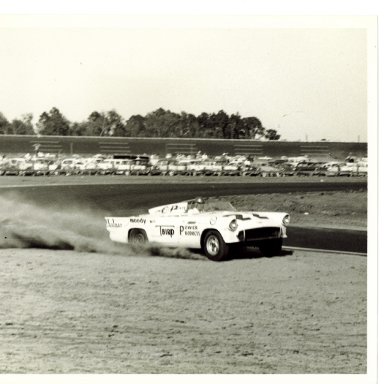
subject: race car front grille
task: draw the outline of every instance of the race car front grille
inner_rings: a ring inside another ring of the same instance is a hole
[[[246,230],[245,231],[245,241],[251,241],[264,239],[269,238],[279,238],[280,236],[280,227],[263,227],[261,228],[257,228]]]

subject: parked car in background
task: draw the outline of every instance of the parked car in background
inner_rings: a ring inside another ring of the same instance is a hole
[[[149,162],[149,158],[142,158],[138,157],[132,162],[130,174],[133,175],[149,175],[150,173],[151,167]]]
[[[199,176],[204,175],[205,169],[204,161],[202,160],[191,160],[187,165],[186,169],[187,175],[194,176]]]
[[[119,175],[124,175],[129,176],[131,173],[132,166],[133,162],[133,160],[127,159],[120,159],[122,160],[117,160],[114,164],[114,174]]]
[[[249,164],[251,165],[245,165],[240,168],[241,174],[241,175],[246,176],[259,176],[260,174],[260,168],[256,166]]]
[[[19,175],[21,169],[25,168],[25,169],[29,168],[29,164],[25,158],[20,157],[16,157],[14,158],[7,158],[2,161],[0,169],[0,175],[9,176],[15,176]]]
[[[241,174],[241,169],[238,163],[236,162],[224,162],[222,165],[222,175],[227,176],[240,176]]]
[[[223,169],[222,165],[218,162],[211,160],[204,160],[206,161],[202,162],[203,168],[203,175],[208,176],[221,176],[223,171]]]
[[[275,165],[275,166],[280,172],[282,176],[293,176],[295,173],[295,168],[293,164],[287,161],[285,161],[280,163]]]
[[[276,167],[272,166],[267,163],[261,163],[255,162],[251,164],[258,169],[259,173],[259,176],[264,177],[278,177],[282,176],[282,174],[280,170]]]
[[[368,176],[368,161],[367,157],[348,156],[345,160],[339,160],[332,156],[312,158],[306,155],[294,157],[281,156],[280,158],[272,158],[268,156],[231,155],[227,153],[217,156],[210,156],[199,152],[194,154],[170,153],[163,159],[156,155],[123,153],[113,154],[101,154],[82,156],[75,154],[71,155],[53,154],[40,152],[34,155],[29,153],[22,155],[9,156],[0,154],[0,175],[18,175],[22,176],[39,175],[153,175],[174,176],[178,175],[199,176],[258,176],[262,177],[299,176],[322,176],[337,177],[342,176],[355,177]]]
[[[98,171],[98,163],[102,160],[98,161],[96,160],[98,159],[91,157],[93,158],[88,158],[84,160],[84,164],[81,169],[81,174],[84,175],[96,175]]]
[[[34,162],[30,159],[23,158],[18,164],[18,168],[19,170],[18,175],[21,176],[30,176],[34,175]]]
[[[98,163],[98,172],[96,172],[100,175],[110,175],[115,174],[116,168],[116,163],[120,161],[118,160],[108,158],[110,159],[104,159]]]
[[[152,169],[157,169],[161,175],[167,175],[171,176],[182,175],[186,175],[187,173],[187,162],[180,160],[180,161],[172,159],[161,159],[156,162],[156,168]],[[150,173],[153,174],[153,172]]]
[[[312,176],[317,175],[318,170],[321,168],[322,164],[321,164],[317,162],[301,162],[299,163],[298,163],[294,170],[296,176]]]

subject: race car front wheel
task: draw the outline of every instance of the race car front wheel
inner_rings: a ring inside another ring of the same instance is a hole
[[[128,242],[134,244],[143,244],[147,242],[148,240],[147,236],[145,231],[141,229],[131,229],[128,236]]]
[[[220,261],[225,260],[228,255],[229,251],[229,246],[224,241],[222,237],[218,231],[214,230],[210,230],[205,234],[203,242],[203,249],[204,253],[207,257],[209,259],[213,261]]]

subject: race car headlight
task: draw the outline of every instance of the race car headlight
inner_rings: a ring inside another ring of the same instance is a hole
[[[233,219],[229,224],[229,228],[231,231],[235,231],[238,227],[238,224],[236,219]]]
[[[290,215],[286,214],[288,215],[285,215],[282,221],[282,223],[285,227],[286,226],[290,223]]]

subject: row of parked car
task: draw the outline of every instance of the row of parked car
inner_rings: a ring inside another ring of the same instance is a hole
[[[0,162],[0,175],[38,176],[61,175],[147,175],[155,176],[160,175],[174,176],[178,175],[191,176],[253,176],[270,177],[293,176],[366,176],[368,172],[368,165],[367,158],[355,159],[348,159],[344,161],[315,161],[305,156],[292,158],[284,157],[277,159],[266,158],[250,159],[243,156],[232,157],[224,156],[196,158],[183,156],[168,156],[162,159],[156,156],[143,156],[123,155],[109,156],[97,155],[90,157],[75,156],[58,159],[54,156],[12,157],[4,157]]]

